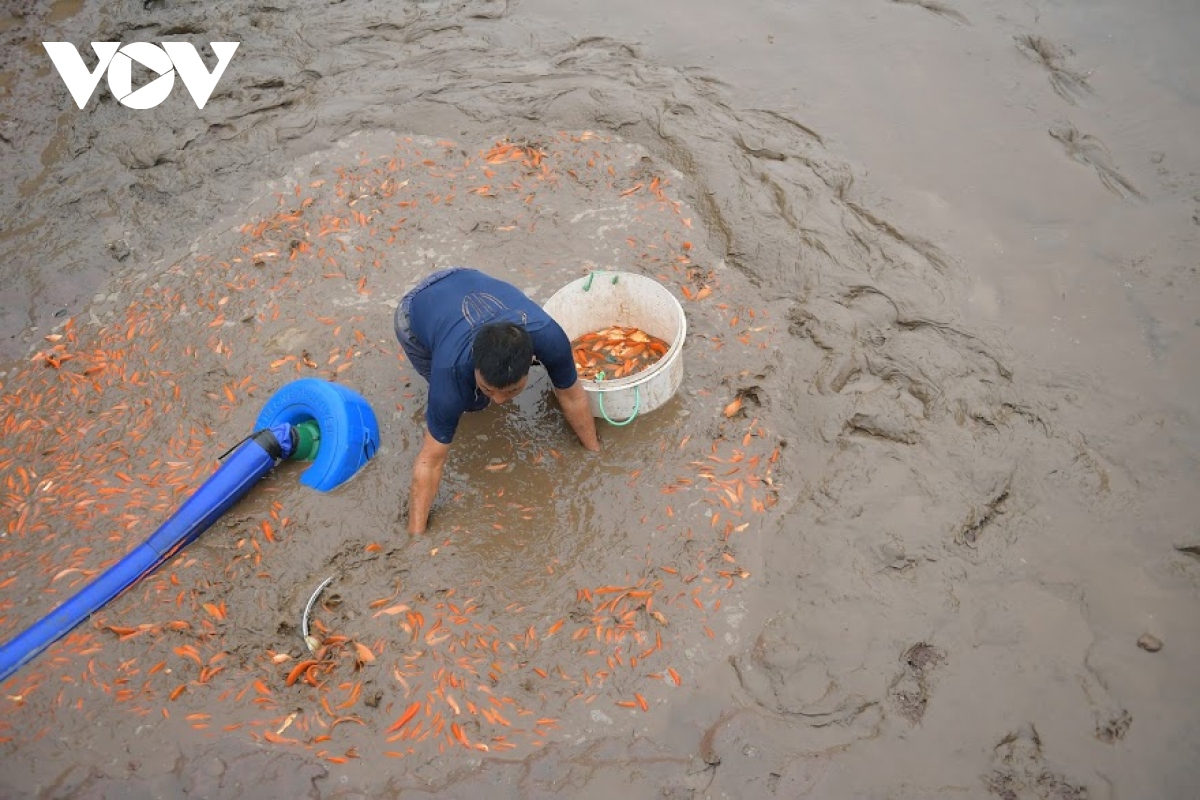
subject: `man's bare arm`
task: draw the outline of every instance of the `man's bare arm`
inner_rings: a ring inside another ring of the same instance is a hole
[[[584,448],[593,452],[601,450],[594,418],[591,413],[588,399],[581,383],[577,380],[572,386],[566,389],[554,389],[555,393],[563,410],[564,416]]]
[[[450,446],[439,442],[426,430],[422,448],[414,463],[409,508],[408,530],[412,534],[420,534],[425,531],[430,511],[439,487]]]

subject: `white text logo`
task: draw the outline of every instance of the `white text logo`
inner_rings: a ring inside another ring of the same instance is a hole
[[[145,109],[153,108],[165,100],[173,88],[175,73],[179,74],[198,108],[203,109],[240,43],[236,42],[211,42],[210,46],[217,58],[217,65],[210,73],[193,45],[185,42],[164,42],[159,45],[146,42],[133,42],[123,46],[118,42],[91,42],[98,63],[94,71],[89,71],[75,46],[67,42],[43,42],[43,45],[79,108],[83,109],[93,94],[102,74],[107,73],[109,90],[120,103],[130,108]],[[135,91],[132,87],[132,70],[134,60],[160,76]]]

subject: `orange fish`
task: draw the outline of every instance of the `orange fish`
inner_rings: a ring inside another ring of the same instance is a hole
[[[666,342],[635,327],[612,326],[598,331],[583,334],[571,342],[576,368],[582,378],[589,380],[623,378],[643,370],[655,363],[665,354],[669,347]]]

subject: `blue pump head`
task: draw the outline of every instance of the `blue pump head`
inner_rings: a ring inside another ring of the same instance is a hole
[[[295,426],[314,420],[319,428],[320,446],[312,463],[301,475],[300,482],[321,491],[330,491],[348,480],[375,455],[379,448],[379,426],[373,410],[363,397],[344,386],[315,378],[302,378],[282,386],[265,404],[256,422],[256,429],[271,428],[280,424]]]

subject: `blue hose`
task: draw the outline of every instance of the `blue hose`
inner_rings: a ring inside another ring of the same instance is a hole
[[[0,647],[0,681],[5,680],[14,672],[200,535],[241,498],[282,459],[291,455],[293,445],[292,426],[281,424],[260,431],[240,444],[223,462],[217,470],[154,534],[72,597],[26,630]]]

